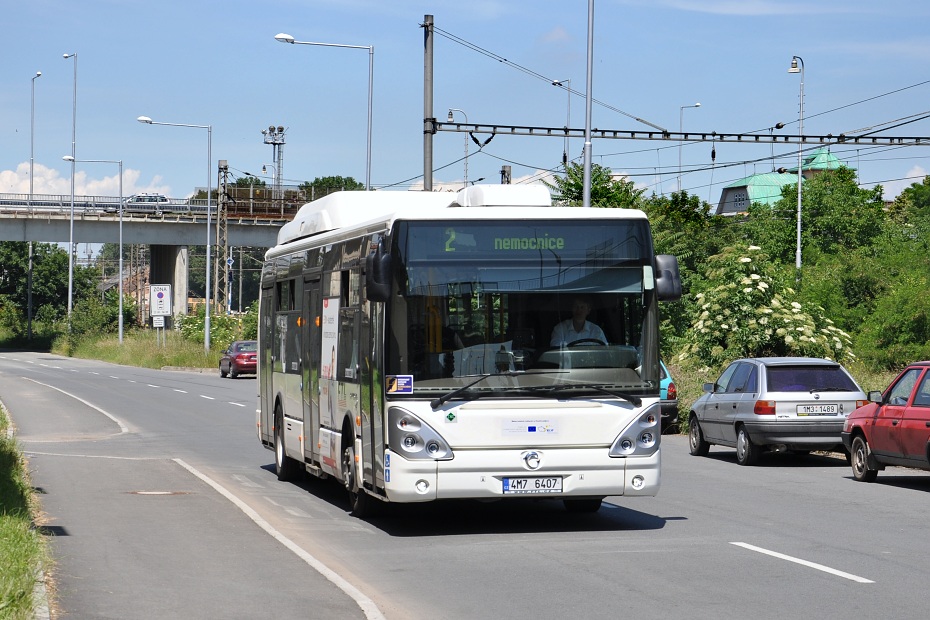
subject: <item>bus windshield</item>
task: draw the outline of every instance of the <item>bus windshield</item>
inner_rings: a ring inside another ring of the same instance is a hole
[[[578,394],[603,396],[605,390],[641,396],[658,394],[657,313],[651,262],[652,250],[648,225],[644,219],[591,219],[579,220],[460,221],[450,222],[399,222],[394,231],[392,246],[394,276],[398,289],[387,309],[386,375],[401,378],[387,396],[432,396],[463,388],[485,374],[487,378],[468,388],[469,396],[518,397],[549,391],[561,398]]]

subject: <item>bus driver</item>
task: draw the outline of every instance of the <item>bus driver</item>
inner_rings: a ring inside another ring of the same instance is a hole
[[[560,322],[553,328],[550,346],[563,346],[579,340],[596,340],[603,344],[607,345],[607,339],[602,329],[594,323],[586,320],[591,310],[591,303],[587,298],[577,297],[573,300],[572,309],[572,318]]]

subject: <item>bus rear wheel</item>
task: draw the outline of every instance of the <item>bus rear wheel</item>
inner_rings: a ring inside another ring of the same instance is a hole
[[[354,447],[350,445],[344,448],[342,462],[342,472],[344,484],[348,494],[351,514],[358,518],[364,518],[370,516],[374,513],[374,500],[368,494],[361,490],[358,481]]]

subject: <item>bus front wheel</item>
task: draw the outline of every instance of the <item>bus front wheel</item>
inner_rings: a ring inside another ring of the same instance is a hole
[[[342,472],[344,484],[348,494],[351,514],[358,518],[364,518],[373,514],[374,507],[372,498],[367,495],[360,487],[358,482],[354,448],[353,446],[346,446],[343,452],[342,465]]]

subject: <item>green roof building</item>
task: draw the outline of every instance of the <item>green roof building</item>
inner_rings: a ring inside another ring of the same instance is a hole
[[[796,189],[798,167],[795,167],[782,171],[757,174],[732,182],[724,187],[715,213],[717,215],[734,215],[746,212],[751,204],[756,203],[771,205],[781,199],[781,190],[784,185],[792,184]],[[802,158],[802,177],[808,179],[823,171],[837,169],[845,165],[829,151],[829,147],[819,147]]]

